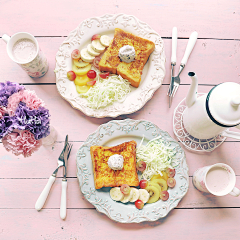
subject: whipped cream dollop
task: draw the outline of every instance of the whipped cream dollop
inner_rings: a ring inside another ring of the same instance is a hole
[[[135,57],[135,50],[133,46],[126,45],[124,46],[119,49],[119,53],[118,55],[123,62],[129,63],[133,61]]]
[[[108,160],[108,165],[111,169],[116,170],[121,170],[123,167],[123,163],[124,161],[123,156],[117,154],[113,154],[115,155],[110,156]]]

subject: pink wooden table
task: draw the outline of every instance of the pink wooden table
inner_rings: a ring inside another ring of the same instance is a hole
[[[78,26],[84,19],[109,13],[113,14],[122,13],[133,15],[150,25],[164,40],[167,60],[166,65],[166,76],[161,87],[156,92],[151,100],[140,110],[133,114],[116,117],[121,120],[127,118],[148,120],[154,123],[174,137],[172,126],[172,117],[174,108],[185,97],[189,87],[190,80],[186,73],[193,70],[198,75],[200,84],[198,92],[207,92],[215,85],[222,82],[231,81],[240,83],[240,0],[228,0],[197,1],[185,0],[180,1],[132,0],[121,0],[59,1],[55,0],[47,1],[9,0],[11,1],[0,1],[0,37],[5,33],[11,35],[20,31],[31,32],[38,40],[41,48],[48,58],[50,66],[48,73],[40,79],[34,80],[27,76],[22,69],[11,61],[7,55],[5,42],[0,41],[0,70],[1,82],[8,80],[18,82],[35,91],[45,102],[50,110],[52,125],[57,129],[58,135],[57,141],[53,147],[47,148],[43,147],[30,158],[17,157],[8,152],[0,145],[0,239],[25,239],[122,239],[240,239],[240,200],[231,196],[215,197],[209,194],[204,194],[195,189],[192,184],[192,176],[195,170],[203,166],[221,162],[229,164],[235,171],[237,178],[237,187],[240,187],[240,165],[239,156],[240,142],[228,139],[216,150],[211,153],[201,155],[185,151],[189,168],[190,186],[188,192],[178,206],[166,217],[155,222],[145,222],[137,224],[123,224],[112,221],[107,216],[96,211],[94,207],[85,200],[80,190],[76,174],[76,152],[89,134],[96,130],[98,126],[111,120],[110,118],[99,119],[88,117],[81,112],[72,108],[57,92],[54,72],[55,64],[55,56],[59,46],[70,32]],[[73,150],[69,161],[67,205],[67,217],[64,221],[60,219],[59,214],[61,187],[61,175],[57,178],[46,203],[41,211],[37,212],[34,207],[36,201],[39,195],[56,165],[56,160],[63,146],[64,138],[67,133],[73,145]],[[177,52],[178,62],[177,69],[184,52],[190,33],[195,30],[199,33],[197,43],[181,76],[182,83],[175,97],[172,107],[168,109],[168,99],[166,95],[169,86],[170,76],[171,41],[171,31],[173,26],[178,27],[178,47]]]

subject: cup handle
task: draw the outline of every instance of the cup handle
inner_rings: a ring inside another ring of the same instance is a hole
[[[236,127],[236,128],[240,129],[240,124],[234,127]]]
[[[8,42],[10,39],[10,37],[6,34],[5,33],[2,37],[2,38],[6,44],[7,42],[8,44]]]
[[[227,130],[223,131],[221,134],[221,136],[226,137],[228,137],[240,140],[240,133],[239,132],[235,132]],[[236,127],[236,128],[240,129],[240,126],[238,125],[234,127]]]
[[[238,197],[240,194],[240,190],[238,188],[234,187],[233,189],[229,194],[235,197]]]

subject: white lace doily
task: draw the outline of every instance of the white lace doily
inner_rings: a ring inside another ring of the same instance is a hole
[[[188,150],[196,152],[201,153],[211,152],[212,151],[218,147],[225,141],[226,137],[222,137],[221,135],[217,135],[216,137],[208,139],[199,139],[195,138],[189,134],[185,128],[184,128],[182,119],[183,113],[186,108],[185,97],[178,105],[175,109],[174,111],[173,118],[173,129],[174,133],[178,139]],[[203,95],[203,93],[198,94],[198,98],[199,97]]]

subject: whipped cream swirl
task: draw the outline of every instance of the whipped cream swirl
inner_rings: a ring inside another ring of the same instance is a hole
[[[115,154],[111,156],[110,156],[108,160],[108,165],[111,169],[116,170],[121,170],[123,168],[123,164],[124,160],[122,155]]]
[[[132,62],[135,58],[135,50],[133,46],[126,45],[124,46],[119,49],[119,53],[118,55],[122,61],[128,63]]]

